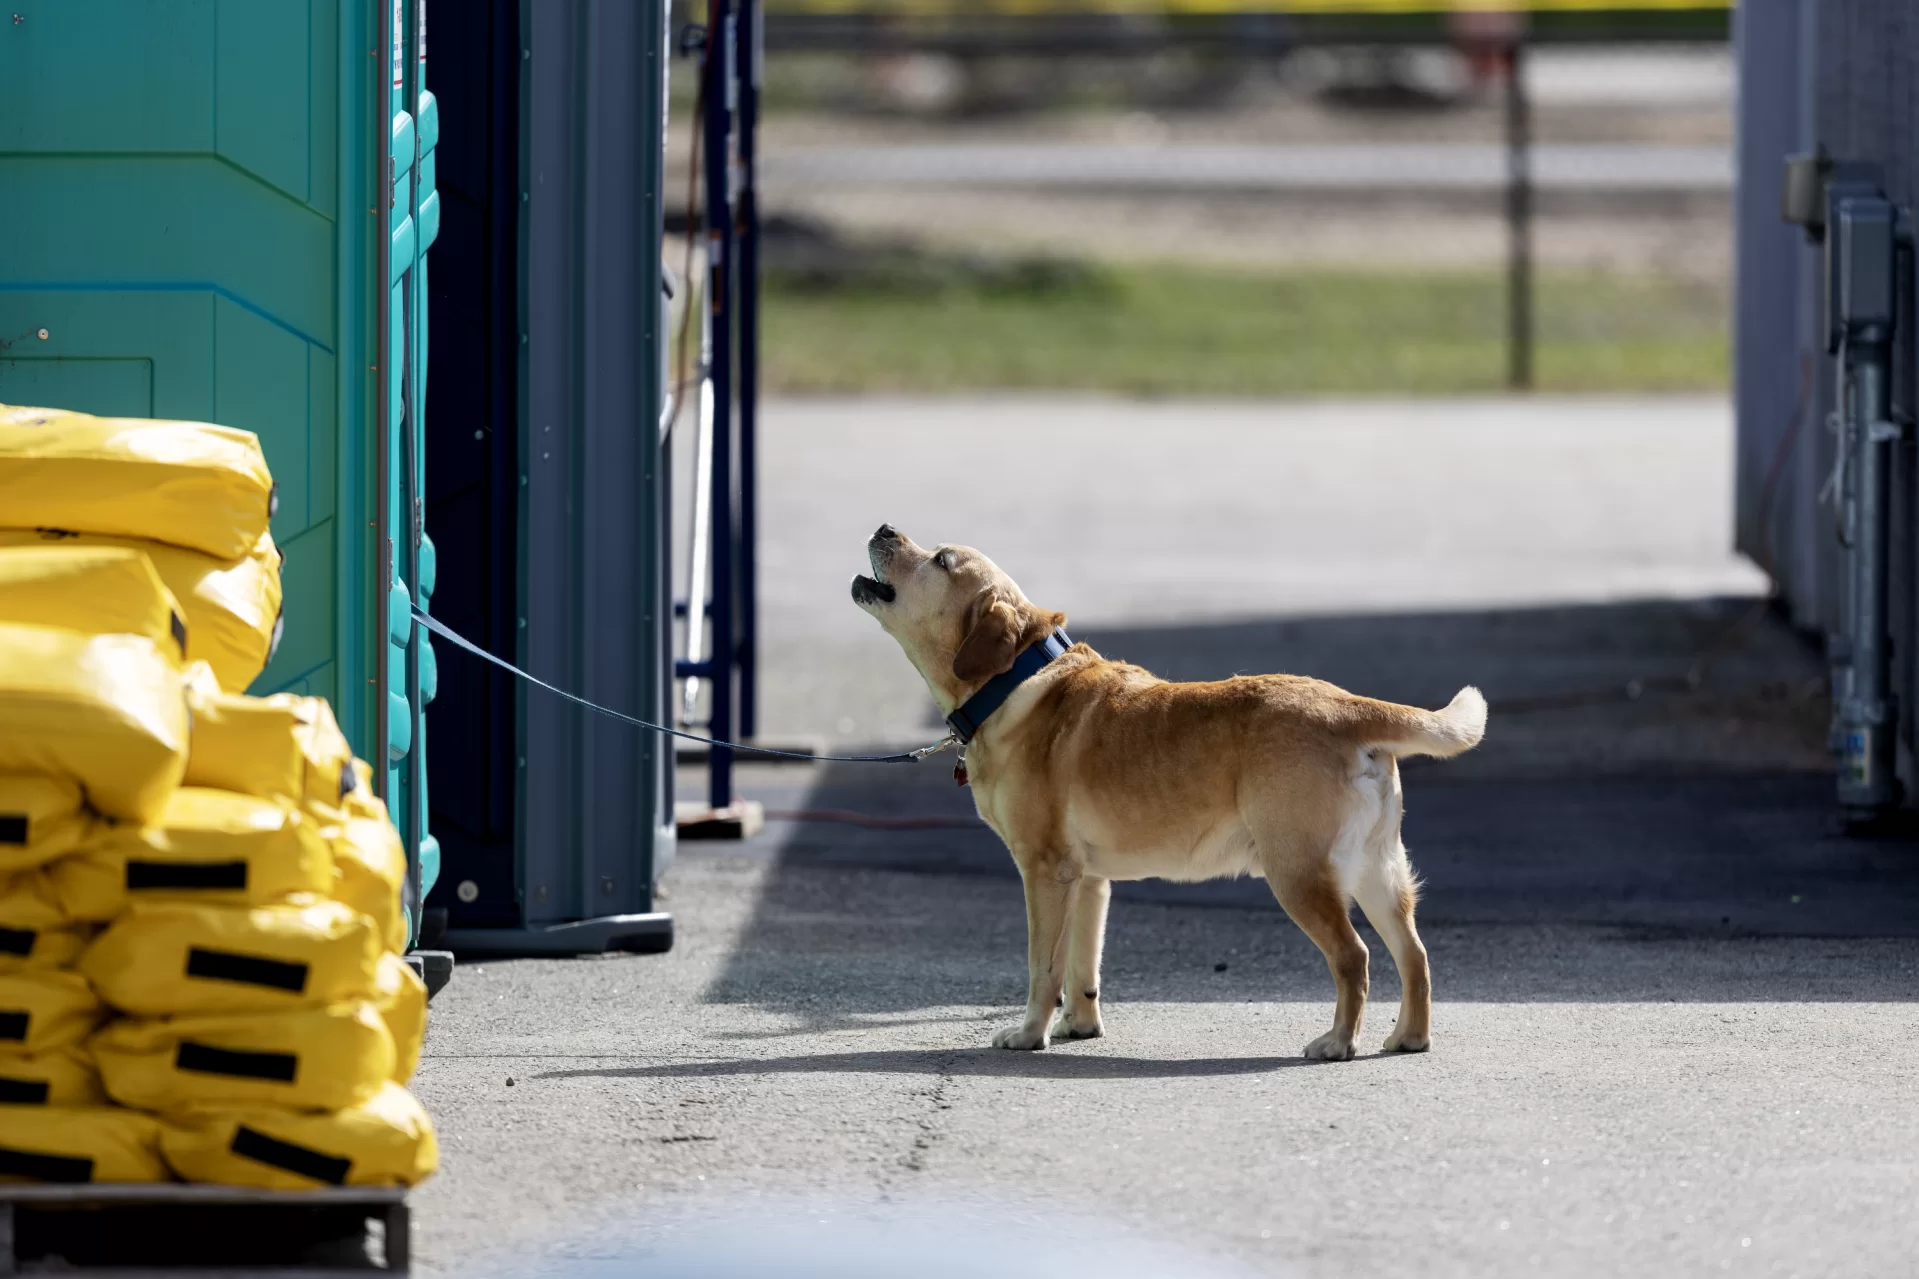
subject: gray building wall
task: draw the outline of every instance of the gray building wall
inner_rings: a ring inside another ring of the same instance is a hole
[[[1836,509],[1821,495],[1833,468],[1835,439],[1826,422],[1836,408],[1834,367],[1825,351],[1823,250],[1780,219],[1784,159],[1822,144],[1834,158],[1878,164],[1889,197],[1911,206],[1918,177],[1911,149],[1919,133],[1919,5],[1910,0],[1743,0],[1734,19],[1739,77],[1736,231],[1734,396],[1738,435],[1736,489],[1737,547],[1770,572],[1796,623],[1824,636],[1838,628],[1845,603],[1844,563],[1835,534]],[[1913,790],[1907,745],[1912,741],[1915,601],[1913,509],[1918,488],[1910,438],[1895,459],[1892,536],[1894,677],[1902,718],[1902,773]],[[1910,351],[1914,334],[1899,336]]]

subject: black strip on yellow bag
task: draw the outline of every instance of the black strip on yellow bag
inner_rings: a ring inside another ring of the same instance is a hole
[[[73,850],[89,838],[94,820],[86,813],[78,784],[69,779],[35,775],[0,775],[0,875],[38,867]]]
[[[29,870],[0,878],[0,972],[29,968],[59,968],[72,966],[91,938],[91,929],[73,923],[59,907],[46,870]]]
[[[330,828],[335,874],[332,896],[370,917],[389,951],[404,952],[410,927],[400,897],[407,870],[405,848],[395,827],[383,817],[344,816],[339,824]]]
[[[0,773],[46,775],[76,781],[94,808],[114,818],[143,822],[157,816],[184,773],[188,741],[188,708],[180,664],[147,638],[129,635],[86,635],[65,629],[0,623]]]
[[[72,967],[91,941],[91,930],[81,926],[58,927],[54,926],[20,927],[0,923],[0,972],[40,969],[60,969]]]
[[[45,927],[22,929],[0,925],[0,972],[28,969],[55,969],[72,967],[91,940],[91,930],[81,927]]]
[[[0,1105],[75,1106],[106,1105],[108,1100],[90,1057],[83,1048],[76,1047],[29,1055],[0,1055]],[[5,1132],[5,1119],[0,1115],[0,1133]]]
[[[417,1069],[422,1051],[428,1016],[428,993],[425,984],[406,961],[397,954],[389,952],[381,958],[374,1001],[394,1041],[396,1054],[394,1080],[401,1084],[407,1083]]]
[[[189,695],[195,722],[186,775],[186,785],[222,789],[265,798],[276,798],[329,815],[358,782],[351,768],[352,753],[325,699],[282,694],[259,698],[227,693],[208,693],[196,687]]]
[[[136,633],[158,642],[183,661],[187,655],[187,623],[181,607],[145,555],[123,548],[49,545],[19,548],[0,548],[0,622],[48,626],[90,634]]]
[[[39,1054],[80,1044],[106,1016],[106,1011],[86,981],[78,972],[50,969],[23,969],[0,973],[0,1054]]]
[[[128,549],[144,554],[183,612],[187,630],[186,652],[189,661],[207,661],[219,687],[232,691],[243,691],[263,670],[277,646],[282,619],[281,553],[268,533],[244,556],[229,560],[161,542],[75,533],[57,529],[0,528],[0,546],[67,546]]]
[[[372,997],[382,946],[369,919],[340,902],[317,900],[244,908],[200,906],[188,903],[136,903],[95,941],[82,956],[79,968],[111,1007],[143,1017],[278,1010]]]
[[[275,903],[297,894],[328,895],[336,884],[332,853],[319,827],[285,802],[185,786],[174,794],[155,823],[145,826],[120,825],[108,829],[84,852],[53,862],[45,871],[60,907],[70,920],[111,921],[135,902],[174,901],[235,906]]]
[[[124,1182],[157,1182],[171,1180],[160,1154],[160,1123],[154,1117],[121,1108],[100,1106],[14,1108],[0,1115],[0,1181],[65,1183]]]
[[[11,527],[58,529],[164,541],[230,560],[247,554],[265,532],[277,501],[271,477],[255,434],[208,424],[129,418],[103,418],[57,409],[0,406],[0,510]]]
[[[336,824],[348,817],[358,817],[392,824],[388,809],[374,790],[371,766],[355,756],[349,766],[342,770],[339,784],[340,796],[336,802],[327,803],[317,799],[308,801],[306,808],[309,813],[321,819],[324,824]]]
[[[319,1186],[414,1186],[437,1168],[437,1144],[429,1117],[405,1088],[389,1083],[361,1105],[333,1112],[298,1112],[269,1107],[225,1108],[169,1118],[162,1123],[162,1155],[179,1176],[193,1182],[301,1191]]]
[[[362,1103],[391,1081],[394,1065],[393,1040],[373,1003],[363,1002],[282,1013],[113,1021],[93,1037],[90,1045],[109,1095],[123,1105],[156,1111],[256,1103],[295,1109],[338,1110]]]

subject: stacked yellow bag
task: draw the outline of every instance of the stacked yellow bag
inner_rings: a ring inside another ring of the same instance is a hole
[[[216,788],[291,803],[322,830],[335,860],[330,895],[371,917],[388,949],[398,954],[405,951],[409,931],[400,896],[407,869],[404,847],[383,803],[372,792],[370,767],[354,757],[325,700],[288,694],[254,697],[222,693],[204,678],[190,679],[189,700],[196,727],[186,774],[187,785]]]
[[[400,956],[408,937],[399,897],[407,866],[401,842],[323,700],[285,695],[255,699],[221,691],[251,682],[277,639],[278,557],[266,528],[273,488],[252,435],[194,424],[122,421],[0,406],[0,518],[23,527],[0,531],[0,1171],[0,1179],[147,1180],[169,1177],[271,1187],[412,1184],[432,1172],[438,1155],[428,1118],[402,1086],[417,1065],[426,1022],[426,988]]]
[[[182,786],[154,824],[109,828],[40,871],[52,901],[67,918],[108,924],[80,958],[80,970],[104,1004],[121,1015],[89,1041],[105,1090],[115,1102],[156,1114],[163,1157],[181,1177],[278,1188],[332,1184],[412,1184],[431,1172],[438,1157],[430,1122],[402,1086],[418,1065],[426,1018],[426,987],[401,957],[407,928],[399,903],[405,851],[324,701],[288,695],[258,698],[220,692],[199,668],[187,678],[194,729]]]
[[[114,1119],[85,1041],[105,1012],[72,965],[87,943],[89,931],[68,921],[52,897],[40,869],[83,844],[91,825],[77,784],[68,778],[0,775],[0,1166],[40,1180],[164,1180],[157,1124],[138,1116],[131,1126]]]
[[[195,666],[186,682],[195,727],[182,786],[159,824],[110,833],[46,870],[54,900],[72,917],[113,921],[85,953],[80,968],[107,1005],[123,1015],[91,1040],[107,1092],[118,1102],[158,1114],[163,1153],[174,1170],[187,1178],[280,1188],[319,1184],[410,1184],[430,1173],[438,1157],[430,1122],[403,1086],[418,1064],[426,1021],[426,989],[401,956],[408,937],[399,891],[406,872],[405,850],[324,701],[287,694],[259,698],[221,692],[204,667]]]
[[[111,1109],[88,1041],[109,1012],[77,966],[95,932],[94,921],[66,909],[56,884],[118,820],[135,825],[165,810],[184,772],[190,730],[183,670],[187,629],[177,602],[139,552],[122,548],[0,549],[0,1164],[9,1177],[63,1180],[167,1178],[156,1121]]]
[[[160,578],[180,602],[189,632],[188,657],[207,662],[223,687],[243,690],[259,676],[277,648],[283,629],[281,570],[283,555],[266,533],[248,554],[229,560],[161,542],[48,529],[0,528],[0,549],[13,547],[127,549],[144,554]]]
[[[140,551],[176,598],[187,627],[187,658],[207,661],[224,688],[244,689],[261,673],[278,642],[281,629],[281,556],[266,526],[277,500],[266,462],[252,433],[202,424],[103,418],[58,410],[0,406],[0,547],[75,547]]]

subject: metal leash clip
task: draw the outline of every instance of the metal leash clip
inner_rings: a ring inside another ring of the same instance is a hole
[[[949,733],[946,737],[934,744],[911,752],[911,758],[916,762],[942,752],[960,743],[957,733]]]

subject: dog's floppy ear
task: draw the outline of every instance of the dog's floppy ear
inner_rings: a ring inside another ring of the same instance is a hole
[[[1018,653],[1018,641],[1021,628],[1016,611],[987,590],[974,605],[972,623],[953,661],[953,673],[961,682],[970,683],[987,679],[1009,669]]]
[[[965,684],[985,680],[1008,670],[1019,653],[1065,623],[1065,615],[1038,609],[1028,609],[1025,616],[989,591],[983,592],[973,606],[973,618],[967,634],[954,659],[953,674]]]

